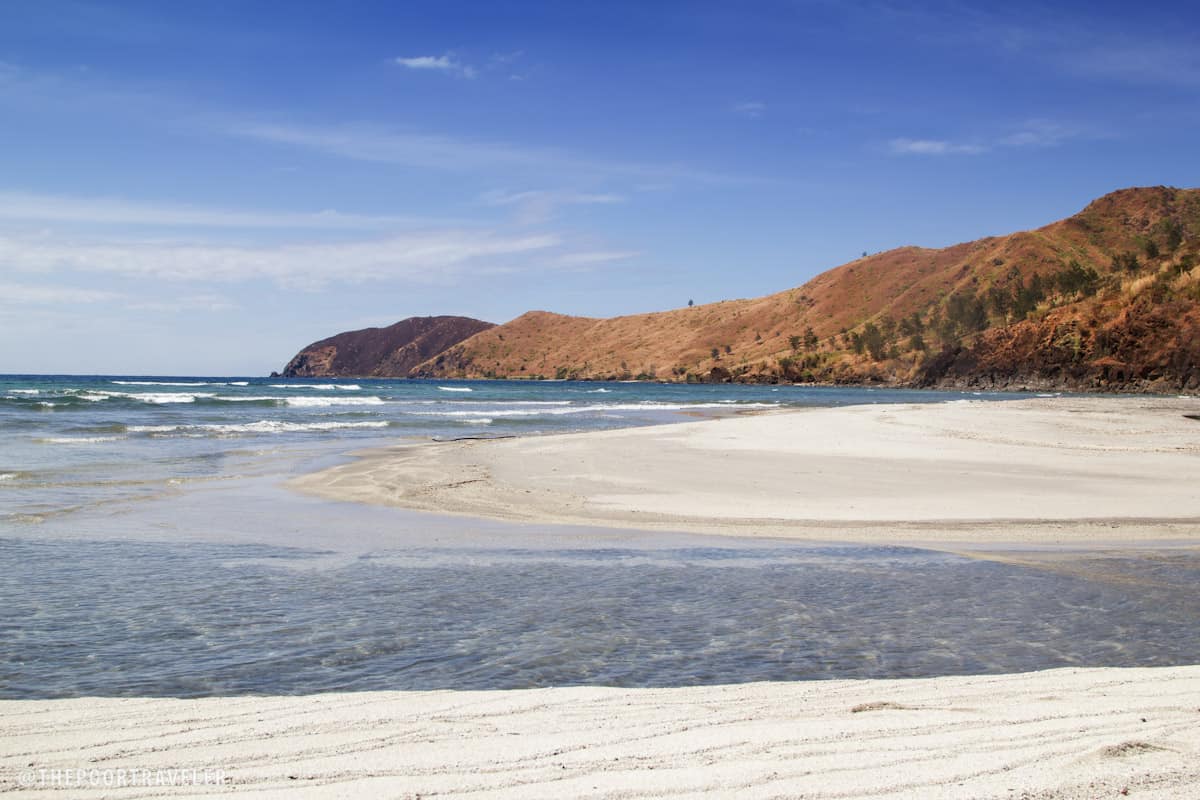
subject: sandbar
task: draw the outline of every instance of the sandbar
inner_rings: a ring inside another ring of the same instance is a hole
[[[357,453],[352,461],[289,481],[292,488],[330,499],[400,506],[414,510],[529,522],[869,543],[986,545],[996,543],[1093,545],[1105,542],[1200,542],[1200,417],[1200,402],[1193,398],[1133,397],[1058,397],[1030,399],[801,409],[658,426],[485,441],[404,444]]]

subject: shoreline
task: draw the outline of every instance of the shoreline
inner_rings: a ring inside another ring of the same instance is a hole
[[[1177,797],[1200,782],[1200,665],[1166,667],[1062,668],[1033,672],[916,678],[772,682],[634,689],[588,686],[502,690],[375,691],[284,696],[237,695],[192,699],[86,697],[0,701],[0,790],[30,797],[207,797],[248,790],[263,798],[370,796],[540,798],[660,797],[961,798],[1047,800],[1129,795],[1154,800]],[[660,426],[486,441],[404,444],[351,454],[351,459],[280,485],[325,499],[395,506],[444,516],[652,531],[680,531],[818,542],[919,546],[1071,573],[1074,548],[1200,547],[1200,423],[1182,416],[1197,411],[1195,401],[1163,398],[1061,398],[779,411]],[[124,769],[126,775],[191,770],[220,777],[220,784],[115,786],[105,781]],[[63,784],[64,769],[96,774],[99,781]],[[1082,507],[1128,513],[1078,520]],[[961,516],[931,519],[936,502]]]
[[[1200,666],[1148,668],[1071,668],[1029,673],[888,680],[843,680],[648,689],[580,687],[492,691],[373,692],[298,696],[241,696],[199,699],[85,698],[61,700],[0,701],[0,789],[19,789],[23,797],[59,797],[65,787],[51,783],[54,770],[96,770],[97,783],[71,784],[72,796],[181,797],[253,790],[256,797],[473,796],[524,798],[598,797],[802,796],[812,798],[1084,798],[1125,795],[1166,800],[1200,781]],[[221,776],[220,785],[105,787],[103,776],[129,771],[190,770]]]
[[[974,550],[987,546],[1200,544],[1200,423],[1183,415],[1200,410],[1194,398],[1068,398],[804,408],[658,426],[494,440],[407,444],[351,453],[351,462],[288,480],[286,487],[325,499],[395,506],[429,513],[519,522],[778,538],[835,543],[891,544]]]

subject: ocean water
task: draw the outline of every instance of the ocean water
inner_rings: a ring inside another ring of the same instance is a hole
[[[195,696],[398,689],[514,688],[563,685],[674,686],[752,681],[993,673],[1065,666],[1167,665],[1200,662],[1200,561],[1191,550],[1087,553],[1005,553],[1002,558],[968,557],[913,548],[825,546],[656,532],[509,524],[334,502],[290,493],[281,479],[347,458],[347,452],[399,440],[539,434],[661,423],[793,406],[955,401],[976,395],[853,389],[530,382],[287,381],[272,378],[8,377],[0,385],[0,697]]]

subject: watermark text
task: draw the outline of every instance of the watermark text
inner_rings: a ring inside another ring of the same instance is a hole
[[[92,768],[32,767],[17,772],[17,782],[20,787],[57,789],[70,788],[168,787],[175,786],[186,787],[223,785],[227,783],[227,772],[224,768],[204,767],[161,768]]]

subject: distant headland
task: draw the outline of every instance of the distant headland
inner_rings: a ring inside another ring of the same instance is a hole
[[[1125,188],[1101,197],[1071,217],[1034,230],[984,238],[939,249],[904,247],[860,258],[824,272],[799,287],[760,298],[731,300],[652,313],[601,319],[531,311],[501,326],[465,317],[416,317],[386,327],[342,333],[303,348],[280,374],[301,377],[360,377],[632,379],[678,382],[798,382],[965,388],[1193,392],[1200,388],[1200,274],[1194,270],[1200,253],[1200,189]]]

